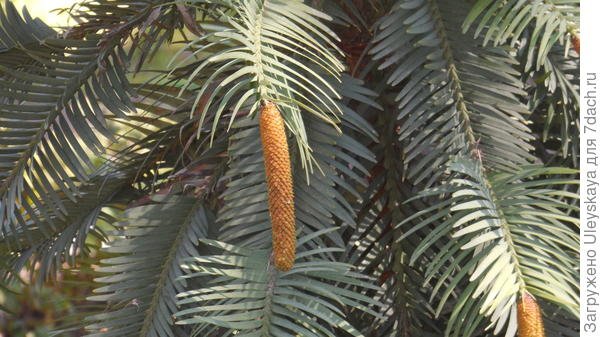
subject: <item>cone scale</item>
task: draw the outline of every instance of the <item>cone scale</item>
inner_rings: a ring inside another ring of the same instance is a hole
[[[276,105],[271,102],[265,102],[261,108],[259,125],[264,158],[268,195],[268,206],[272,226],[273,256],[274,265],[278,270],[286,271],[292,268],[295,259],[296,239],[294,199],[290,157],[283,119]]]
[[[537,302],[533,296],[526,292],[524,292],[517,305],[518,323],[518,337],[545,337],[543,322],[541,311]]]

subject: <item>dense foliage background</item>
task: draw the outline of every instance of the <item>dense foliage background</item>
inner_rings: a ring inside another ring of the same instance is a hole
[[[84,0],[65,10],[73,25],[52,28],[5,0],[0,8],[0,335],[124,336],[514,336],[519,329],[517,304],[526,293],[534,296],[543,312],[546,336],[578,336],[579,291],[578,164],[579,1],[569,0],[494,1],[484,0],[358,0],[294,1],[272,0]],[[258,120],[263,102],[275,102],[285,121],[292,165],[297,243],[295,265],[290,271],[280,272],[272,265],[272,233]]]

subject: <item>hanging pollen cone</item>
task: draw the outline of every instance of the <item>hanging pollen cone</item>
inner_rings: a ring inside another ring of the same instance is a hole
[[[275,267],[279,270],[286,271],[292,268],[295,258],[296,238],[293,184],[289,151],[283,119],[276,105],[272,102],[267,102],[262,105],[260,113],[260,130],[268,190],[268,204],[272,227],[273,254]]]
[[[526,292],[524,292],[517,305],[518,317],[518,337],[545,337],[543,322],[541,311],[537,302],[533,296]]]

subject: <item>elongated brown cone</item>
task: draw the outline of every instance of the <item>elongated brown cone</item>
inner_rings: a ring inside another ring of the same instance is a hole
[[[269,210],[272,226],[272,232],[274,263],[276,268],[283,271],[291,270],[295,259],[296,239],[294,197],[293,192],[293,184],[289,151],[283,119],[276,105],[268,101],[261,109],[260,116],[260,130],[268,189],[268,196]]]
[[[545,337],[543,322],[541,311],[534,297],[529,294],[530,293],[525,292],[517,304],[518,320],[518,337]]]
[[[575,51],[576,51],[579,56],[580,52],[580,39],[579,35],[575,34],[571,36],[571,42]]]

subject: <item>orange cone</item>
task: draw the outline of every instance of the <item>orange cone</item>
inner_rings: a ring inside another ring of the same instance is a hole
[[[262,107],[260,113],[260,130],[268,190],[268,200],[272,229],[273,250],[275,267],[279,270],[286,271],[292,268],[295,258],[296,241],[295,214],[293,188],[293,184],[289,151],[283,118],[275,104],[267,101]]]
[[[518,337],[545,337],[542,315],[538,304],[533,296],[526,292],[525,292],[519,301],[517,306],[518,318]]]

